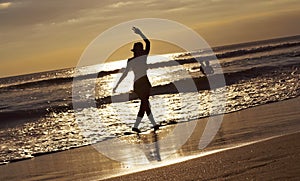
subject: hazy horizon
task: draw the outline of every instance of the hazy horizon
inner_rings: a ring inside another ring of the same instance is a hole
[[[258,42],[268,40],[273,40],[285,38],[294,37],[300,36],[300,34],[298,35],[284,36],[280,37],[276,37],[269,39],[264,39],[252,41],[243,42],[231,44],[220,45],[212,47],[210,48],[216,48],[229,46],[236,45],[240,45],[250,43]],[[74,68],[77,66],[74,66],[70,67],[63,67],[56,69],[51,69],[39,71],[33,72],[29,72],[24,74],[12,75],[8,76],[0,77],[0,79],[2,78],[6,78],[18,76],[34,74],[36,73],[49,72],[57,70],[61,70]],[[107,62],[119,61],[126,60],[124,59],[111,59],[111,57],[117,57],[112,55],[117,54],[114,52],[109,58]],[[175,53],[186,52],[184,51],[173,51],[175,52],[171,52],[163,53],[164,54],[168,54]],[[124,50],[124,47],[128,47],[129,46],[125,46],[120,48]],[[115,51],[118,53],[119,53],[119,50]],[[99,60],[99,64],[101,63]]]
[[[30,0],[26,1],[14,0],[6,1],[0,0],[0,18],[1,24],[0,37],[2,41],[0,50],[1,60],[0,77],[6,77],[66,68],[71,67],[75,67],[82,52],[91,41],[104,31],[120,23],[134,19],[145,18],[159,18],[172,20],[183,24],[189,27],[195,31],[201,36],[213,47],[225,45],[299,35],[300,33],[300,24],[296,23],[300,17],[300,2],[295,0],[268,0],[262,1],[256,0],[252,1],[222,0],[211,0],[199,1],[193,0],[177,1],[169,0],[162,2],[157,0],[139,1],[97,1],[95,0],[84,2],[77,0],[64,0],[57,2],[42,0]],[[115,59],[127,59],[131,52],[125,48],[121,53],[117,54]],[[152,49],[151,54],[166,53],[171,52],[167,48],[162,51],[161,46],[157,46]]]

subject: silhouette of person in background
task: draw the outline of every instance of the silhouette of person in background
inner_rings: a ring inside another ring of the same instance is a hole
[[[209,61],[205,60],[203,64],[203,62],[200,62],[201,66],[200,67],[200,71],[205,75],[213,74],[214,72],[213,68],[211,67]]]
[[[136,34],[140,35],[146,44],[145,50],[143,47],[143,43],[141,42],[134,43],[133,49],[131,50],[133,53],[133,57],[128,59],[127,64],[127,65],[118,82],[114,88],[113,91],[114,92],[122,81],[127,75],[130,70],[132,70],[134,74],[134,91],[138,96],[141,101],[140,107],[137,116],[136,121],[132,129],[132,130],[138,133],[142,132],[138,129],[138,127],[146,111],[148,118],[153,126],[155,132],[159,127],[159,126],[155,121],[150,108],[149,97],[150,93],[151,85],[148,78],[147,73],[148,66],[146,61],[150,51],[150,42],[140,29],[133,27],[132,29]]]

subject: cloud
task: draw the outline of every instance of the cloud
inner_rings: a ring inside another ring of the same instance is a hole
[[[91,0],[86,3],[83,3],[82,0],[72,0],[52,1],[30,0],[23,1],[21,0],[8,0],[11,2],[4,2],[0,0],[0,10],[7,8],[6,11],[0,11],[0,21],[2,26],[0,28],[5,31],[11,29],[23,28],[26,26],[31,26],[37,24],[50,24],[53,22],[58,23],[74,19],[80,18],[85,15],[81,12],[89,11],[94,9],[98,9],[98,14],[101,14],[101,7],[104,7],[111,3],[107,0],[101,1],[95,0]]]
[[[62,50],[75,47],[84,47],[94,38],[100,33],[113,26],[129,20],[148,17],[169,19],[183,23],[203,34],[211,41],[218,45],[250,40],[260,38],[264,36],[274,36],[294,34],[299,32],[299,28],[296,24],[299,13],[287,16],[283,13],[273,18],[269,18],[269,16],[256,16],[266,12],[277,14],[279,10],[285,9],[286,11],[299,10],[300,4],[300,0],[246,0],[242,1],[236,0],[163,0],[146,0],[142,1],[134,0],[91,0],[87,1],[77,0],[62,0],[58,1],[44,0],[0,0],[0,36],[1,42],[0,47],[1,63],[5,62],[20,61],[33,59],[37,60],[37,56],[45,56],[53,52],[57,57],[53,57],[48,58],[49,61],[54,59],[61,60],[65,58],[64,56],[55,54],[58,50]],[[76,52],[66,56],[73,56],[74,59]],[[17,71],[16,69],[14,73],[22,73]],[[50,61],[49,68],[52,66]],[[0,76],[3,74],[0,70]],[[33,67],[26,67],[28,69]]]
[[[171,12],[174,13],[179,11],[183,11],[187,9],[186,7],[179,7],[177,8],[176,6],[175,8],[171,8],[166,10],[167,12]]]
[[[0,11],[2,9],[6,9],[12,5],[12,3],[10,2],[3,2],[5,3],[0,3]]]
[[[120,1],[122,2],[118,2],[110,5],[109,7],[115,8],[119,8],[124,7],[135,3],[131,1],[124,2]]]

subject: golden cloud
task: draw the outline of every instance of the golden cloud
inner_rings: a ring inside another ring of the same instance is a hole
[[[0,3],[0,9],[5,9],[12,5],[12,3],[10,2],[6,2],[4,3]]]

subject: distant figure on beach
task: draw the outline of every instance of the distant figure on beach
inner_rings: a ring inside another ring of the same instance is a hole
[[[151,86],[147,74],[148,65],[147,67],[147,58],[150,51],[150,42],[140,29],[133,27],[132,29],[136,34],[140,35],[146,44],[145,50],[143,47],[143,43],[141,42],[134,43],[133,47],[134,48],[130,50],[133,52],[133,57],[128,59],[126,68],[125,69],[123,73],[115,87],[114,86],[113,92],[114,92],[122,81],[127,75],[130,70],[132,70],[134,74],[134,91],[138,96],[141,101],[140,107],[137,116],[136,121],[132,129],[132,130],[138,133],[142,132],[138,129],[138,127],[145,113],[145,111],[149,119],[153,126],[155,132],[159,127],[159,126],[155,121],[150,108],[149,98]]]
[[[201,67],[200,65],[200,71],[205,75],[213,74],[214,72],[213,68],[211,67],[209,61],[207,60],[205,60],[203,64],[203,62],[200,62]]]

